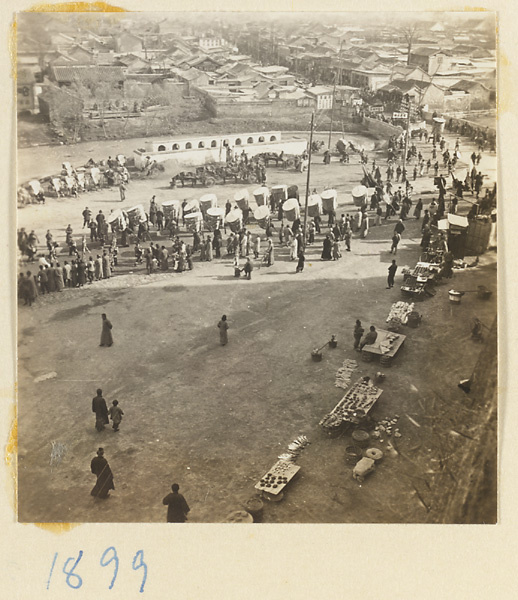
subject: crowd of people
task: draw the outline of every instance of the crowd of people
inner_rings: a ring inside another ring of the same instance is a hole
[[[364,183],[373,190],[368,199],[352,213],[342,213],[339,219],[334,209],[326,211],[326,226],[319,214],[307,220],[306,226],[298,216],[291,224],[283,214],[283,199],[272,193],[268,199],[271,216],[258,232],[252,232],[250,226],[250,207],[243,207],[240,227],[227,232],[226,219],[208,232],[201,227],[189,232],[186,226],[184,210],[188,200],[182,202],[180,211],[164,214],[164,210],[153,195],[143,219],[127,220],[122,226],[100,210],[95,215],[87,205],[82,212],[81,236],[75,236],[70,223],[65,230],[65,247],[61,249],[50,230],[45,234],[46,252],[41,252],[40,240],[33,229],[29,234],[23,228],[18,231],[18,248],[28,263],[37,265],[37,271],[19,272],[19,299],[30,306],[40,294],[60,292],[65,288],[79,288],[111,277],[118,264],[119,247],[125,248],[134,245],[133,267],[144,266],[147,274],[170,271],[180,273],[193,269],[195,262],[209,262],[219,259],[231,259],[236,277],[244,273],[247,279],[251,279],[255,261],[260,261],[260,265],[273,266],[276,252],[282,252],[287,260],[296,262],[296,273],[303,272],[308,249],[317,243],[322,243],[320,258],[325,261],[336,261],[343,258],[343,252],[351,252],[352,238],[366,239],[372,226],[380,226],[393,217],[398,218],[391,240],[390,252],[396,254],[405,229],[403,222],[409,218],[422,219],[421,247],[426,250],[440,221],[448,213],[456,213],[459,200],[469,193],[473,196],[472,207],[467,218],[473,218],[480,212],[490,213],[496,202],[496,185],[481,198],[484,176],[480,170],[482,147],[470,155],[466,177],[461,182],[455,175],[460,153],[460,139],[452,149],[444,137],[419,131],[420,139],[430,144],[429,156],[424,155],[425,149],[408,140],[406,161],[402,164],[401,155],[405,148],[404,136],[389,138],[386,166],[382,166],[378,157],[373,159],[370,170],[364,168]],[[412,170],[414,180],[421,177],[433,177],[433,183],[438,193],[425,210],[422,197],[414,198],[414,188],[408,176],[408,170]],[[119,185],[122,200],[129,175],[120,157],[113,159],[109,157],[105,163],[104,175],[114,173],[108,184]],[[240,156],[229,158],[241,165],[264,166],[264,162],[248,158],[244,151]],[[453,191],[447,201],[447,178],[440,172],[439,156],[452,179]],[[225,204],[225,217],[237,207],[228,199]],[[293,186],[287,190],[290,197],[298,197],[298,187]],[[368,155],[361,148],[360,157],[362,162],[368,164]],[[89,233],[89,243],[86,239],[85,228]]]

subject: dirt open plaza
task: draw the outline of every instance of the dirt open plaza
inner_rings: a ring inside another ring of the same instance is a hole
[[[465,255],[451,277],[437,282],[432,292],[414,300],[421,320],[417,327],[403,326],[400,331],[407,339],[387,368],[355,351],[353,332],[356,320],[384,331],[393,303],[414,301],[401,293],[405,270],[412,271],[422,255],[422,220],[414,217],[414,206],[421,197],[424,211],[438,194],[432,170],[412,181],[412,203],[396,254],[390,252],[397,214],[375,226],[375,212],[367,207],[370,224],[367,237],[353,232],[349,253],[343,243],[339,260],[320,259],[329,217],[323,214],[321,232],[306,249],[304,271],[296,273],[297,260],[290,260],[290,248],[278,240],[280,221],[273,215],[275,261],[270,267],[262,260],[266,245],[265,231],[251,217],[246,229],[262,237],[262,250],[249,279],[235,276],[234,257],[221,248],[221,258],[201,262],[198,254],[193,257],[192,270],[147,272],[145,262],[135,264],[135,235],[119,252],[111,277],[39,296],[31,307],[19,305],[19,520],[27,522],[164,522],[166,509],[161,502],[175,480],[190,505],[190,522],[222,522],[234,511],[242,511],[251,498],[262,498],[261,521],[275,523],[354,523],[489,522],[495,519],[496,437],[496,250],[488,249],[477,257]],[[100,254],[99,242],[91,242],[81,214],[87,206],[94,215],[142,204],[147,212],[152,195],[157,202],[198,199],[207,192],[216,193],[219,207],[247,187],[253,215],[255,183],[171,188],[166,171],[147,177],[131,177],[122,203],[118,185],[69,197],[47,197],[44,204],[28,204],[18,209],[18,229],[35,230],[40,242],[37,256],[45,252],[45,232],[52,231],[61,264],[69,258],[65,231],[69,223],[78,242],[85,234],[90,255]],[[384,455],[365,480],[354,478],[350,453],[356,426],[331,435],[320,423],[345,394],[334,382],[345,361],[355,361],[349,386],[366,376],[383,392],[369,413],[369,448],[377,448]],[[19,150],[19,162],[26,178],[56,171],[67,160],[75,167],[122,153],[129,157],[132,140]],[[328,165],[321,150],[312,155],[310,189],[319,193],[332,186],[337,192],[336,218],[358,213],[351,193],[365,175],[357,153],[344,165],[334,152]],[[284,490],[282,501],[255,486],[300,435],[309,441],[297,458],[298,473]],[[103,447],[116,484],[107,501],[89,495],[94,479],[89,467],[98,447]],[[118,433],[109,426],[97,432],[91,401],[100,387],[109,407],[116,398],[125,413]],[[298,185],[303,212],[307,172],[268,166],[266,186]],[[451,150],[460,139],[458,171],[466,167],[477,146],[469,139],[444,131],[445,145]],[[348,136],[367,150],[369,173],[374,158],[385,173],[388,151],[367,137]],[[480,162],[485,188],[493,189],[496,172],[496,154],[485,151]],[[99,347],[102,312],[111,320],[114,344],[109,347]],[[151,241],[170,248],[169,232],[149,227]],[[221,345],[217,325],[224,313],[228,318],[228,344]],[[467,215],[475,196],[467,192],[458,203],[457,215]],[[387,270],[393,258],[398,262],[394,288],[387,289]],[[427,159],[433,144],[419,137],[411,142]],[[193,234],[179,221],[179,240],[192,245]],[[475,317],[484,325],[480,341],[471,336]],[[471,392],[466,394],[457,384],[473,376]],[[450,300],[451,290],[466,291],[460,303]],[[19,270],[37,272],[38,262],[22,264]],[[321,362],[313,359],[312,351],[323,346]],[[493,293],[481,300],[479,285]],[[474,505],[465,502],[470,493],[478,497]],[[333,334],[338,342],[334,349],[328,342]],[[332,148],[343,135],[335,134]],[[314,135],[327,143],[327,135]]]

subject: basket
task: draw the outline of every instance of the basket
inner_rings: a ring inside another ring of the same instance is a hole
[[[483,300],[487,300],[491,297],[492,293],[492,291],[488,290],[485,286],[481,285],[479,287],[478,285],[477,296],[478,298]]]
[[[408,314],[407,323],[408,326],[414,328],[418,327],[420,323],[422,318],[420,314],[416,311],[413,311]]]
[[[362,450],[360,447],[353,445],[345,447],[345,457],[347,462],[351,464],[356,464],[362,457]]]
[[[449,299],[451,303],[460,304],[462,296],[463,296],[463,292],[459,292],[454,290],[449,290],[448,295],[449,293]]]
[[[362,356],[363,361],[367,362],[371,362],[373,359],[373,354],[365,350],[362,350],[361,356]]]
[[[387,325],[387,329],[392,332],[397,333],[400,331],[402,324],[401,320],[397,317],[393,317],[388,321]]]
[[[322,352],[317,350],[313,350],[311,353],[312,360],[315,362],[318,362],[322,361]]]
[[[358,430],[353,431],[352,436],[351,436],[356,445],[360,447],[365,447],[369,444],[370,436],[367,431],[360,429],[356,429]]]

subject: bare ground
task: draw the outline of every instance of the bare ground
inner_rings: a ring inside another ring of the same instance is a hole
[[[483,471],[483,457],[496,449],[496,438],[481,427],[488,408],[473,402],[455,384],[470,375],[484,346],[470,340],[470,321],[476,315],[489,327],[496,313],[496,294],[487,302],[467,293],[458,307],[448,302],[448,289],[475,289],[480,283],[496,291],[496,254],[487,253],[476,268],[456,272],[453,280],[439,287],[436,296],[418,304],[424,320],[418,329],[405,329],[408,338],[382,385],[384,391],[372,414],[378,419],[399,415],[402,437],[397,440],[398,453],[387,451],[387,439],[377,444],[386,454],[376,471],[361,485],[354,481],[344,455],[351,438],[328,439],[317,424],[344,394],[334,386],[334,374],[346,358],[359,360],[355,377],[376,374],[378,363],[362,363],[352,347],[352,329],[355,318],[382,328],[392,303],[402,298],[398,289],[385,290],[392,223],[373,229],[366,240],[353,239],[353,251],[337,263],[320,262],[321,240],[309,253],[304,273],[296,275],[286,249],[278,250],[274,267],[255,269],[252,282],[234,279],[229,258],[196,264],[192,273],[145,275],[142,267],[132,268],[132,249],[122,251],[120,275],[80,290],[68,290],[42,298],[30,309],[19,309],[19,517],[21,521],[145,522],[166,520],[161,500],[176,479],[192,508],[191,522],[219,522],[254,494],[253,487],[295,436],[305,434],[312,442],[299,459],[301,470],[282,502],[265,506],[265,522],[425,522],[441,520],[445,499],[456,490],[461,459],[474,456],[469,466],[475,474]],[[41,238],[49,227],[60,237],[69,221],[79,233],[81,211],[86,204],[106,212],[119,206],[116,190],[107,190],[75,200],[50,200],[47,206],[28,206],[19,212],[19,225],[37,229]],[[325,168],[317,157],[311,184],[318,189],[332,182],[340,192],[338,213],[353,210],[348,192],[360,180],[358,164]],[[117,397],[125,413],[120,433],[95,431],[90,400],[101,386],[109,404]],[[96,501],[88,494],[94,482],[88,465],[98,446],[103,446],[115,476],[115,490],[106,502]],[[165,181],[133,181],[128,191],[128,205],[151,198],[199,197],[204,190],[168,190]],[[419,253],[419,224],[409,220],[397,258],[400,268],[414,265]],[[113,323],[115,343],[112,348],[99,348],[100,312],[106,312]],[[328,349],[321,364],[310,361],[311,348],[324,343],[332,333],[338,335],[338,349]],[[296,183],[303,189],[305,175],[270,169],[269,183]],[[216,323],[224,312],[230,317],[229,345],[220,347]],[[52,442],[60,442],[66,448],[61,460],[51,462]],[[240,186],[214,188],[221,201]],[[415,185],[417,191],[429,191],[432,179],[421,179]],[[495,521],[494,504],[489,501],[485,522]],[[36,384],[34,379],[53,370],[58,376]],[[487,170],[492,170],[492,158],[484,158]],[[494,484],[482,492],[492,498]]]

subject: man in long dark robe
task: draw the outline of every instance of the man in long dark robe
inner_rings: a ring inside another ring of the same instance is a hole
[[[112,327],[111,322],[107,318],[106,314],[102,313],[102,330],[100,346],[106,346],[110,347],[113,343],[113,339],[111,331]]]
[[[92,410],[96,416],[96,424],[95,426],[98,431],[102,431],[105,425],[109,423],[108,412],[106,402],[102,395],[102,390],[98,388],[97,392],[97,396],[93,398],[92,403]]]
[[[332,253],[331,255],[332,247],[332,242],[329,235],[327,235],[323,242],[323,250],[321,255],[321,259],[324,260],[332,260]]]
[[[108,463],[104,456],[104,448],[99,448],[97,452],[97,456],[92,459],[91,464],[91,472],[97,476],[97,480],[95,485],[90,494],[95,497],[104,499],[109,496],[109,491],[113,489],[114,491],[113,475]]]
[[[226,315],[223,315],[217,326],[218,326],[219,330],[220,330],[219,335],[220,333],[220,344],[224,346],[228,343],[228,333],[227,333],[229,326],[228,324]]]
[[[163,500],[163,504],[168,506],[167,517],[167,523],[181,523],[187,521],[187,515],[190,509],[183,495],[179,493],[179,485],[175,483],[172,486],[172,493],[169,493]]]
[[[364,346],[374,344],[378,336],[377,332],[374,326],[370,326],[370,330],[369,331],[365,336],[359,347],[361,351],[362,350]]]
[[[356,322],[353,333],[354,339],[354,348],[357,349],[359,348],[359,345],[364,332],[362,325],[360,320],[356,320]]]

